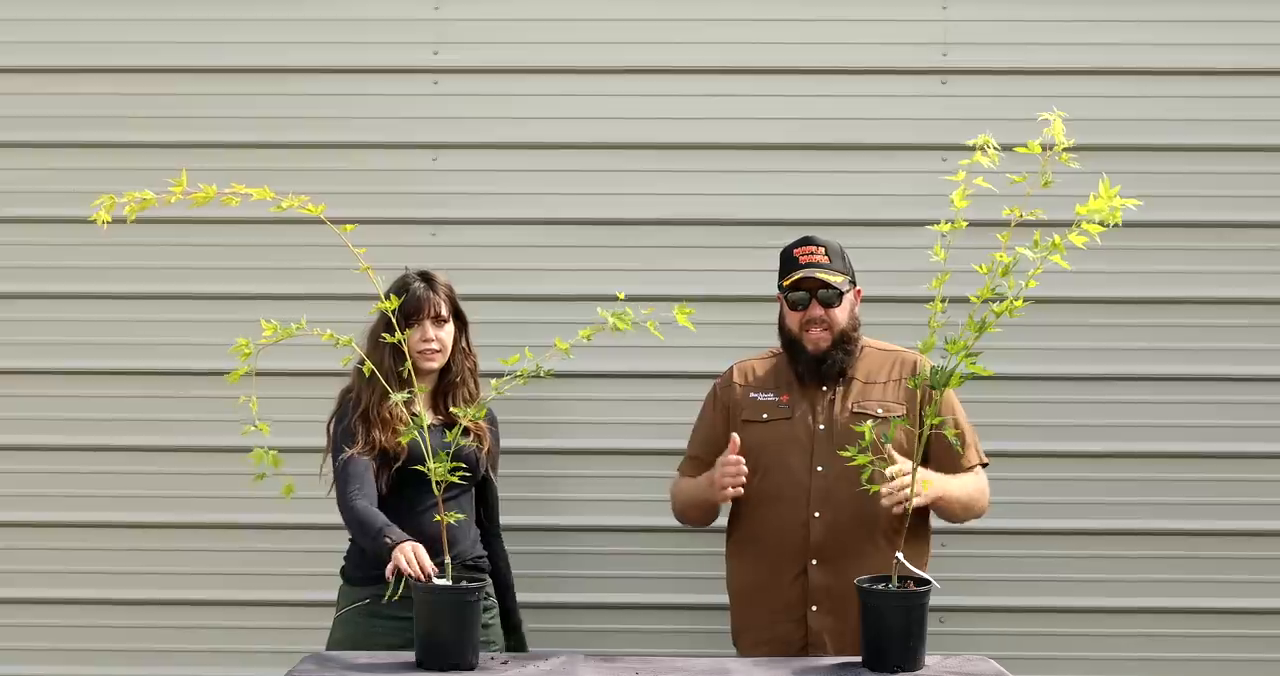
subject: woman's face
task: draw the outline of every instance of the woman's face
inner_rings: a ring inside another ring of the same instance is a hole
[[[409,351],[418,377],[436,375],[447,362],[451,354],[454,343],[455,325],[448,313],[440,313],[407,325]]]

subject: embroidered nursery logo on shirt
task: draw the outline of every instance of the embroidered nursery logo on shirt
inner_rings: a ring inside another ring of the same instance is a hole
[[[764,402],[778,402],[778,408],[789,408],[789,394],[782,394],[780,397],[777,392],[771,391],[753,391],[748,393],[748,397],[754,400]]]

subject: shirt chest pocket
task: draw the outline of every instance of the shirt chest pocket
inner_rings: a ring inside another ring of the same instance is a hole
[[[883,455],[885,445],[891,445],[897,453],[908,456],[915,444],[914,433],[911,426],[915,422],[907,416],[908,408],[902,401],[882,399],[860,399],[850,403],[837,427],[840,447],[853,447],[869,451],[878,456]],[[866,448],[866,434],[865,429],[870,432],[873,440],[870,447]]]
[[[748,400],[742,404],[738,431],[741,441],[742,453],[746,456],[753,451],[768,451],[768,449],[795,443],[794,409],[776,400]]]

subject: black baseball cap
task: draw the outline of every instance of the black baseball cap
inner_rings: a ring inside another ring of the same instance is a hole
[[[807,235],[797,239],[783,247],[779,253],[778,290],[781,291],[798,279],[809,278],[819,279],[845,292],[856,286],[855,274],[847,253],[838,242],[812,235]]]

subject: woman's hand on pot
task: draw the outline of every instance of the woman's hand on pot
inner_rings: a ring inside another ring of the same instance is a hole
[[[427,576],[434,577],[437,571],[424,547],[416,541],[408,540],[396,546],[391,555],[391,559],[386,568],[385,574],[388,581],[392,579],[397,570],[408,576],[420,581],[425,581]]]

